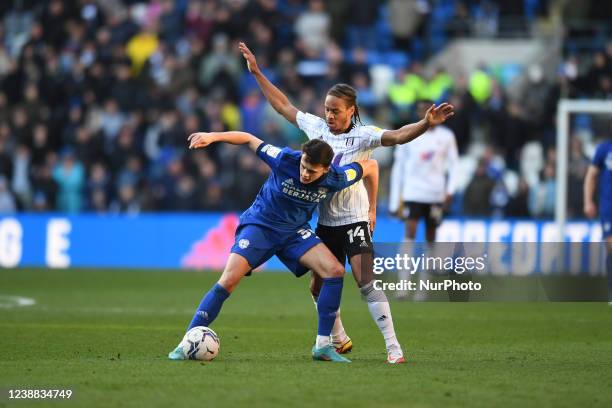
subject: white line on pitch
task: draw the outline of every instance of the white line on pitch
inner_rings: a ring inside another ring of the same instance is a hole
[[[10,295],[0,295],[0,309],[9,309],[17,307],[23,307],[32,306],[36,304],[35,299],[26,297]]]

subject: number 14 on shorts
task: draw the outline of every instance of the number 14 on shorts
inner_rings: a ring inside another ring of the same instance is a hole
[[[364,228],[361,227],[363,226],[357,226],[354,228],[350,229],[346,232],[349,237],[349,243],[353,243],[357,237],[361,238],[361,241],[365,241],[365,232]]]

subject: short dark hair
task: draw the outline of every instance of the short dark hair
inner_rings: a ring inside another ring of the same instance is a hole
[[[334,154],[332,147],[327,143],[320,139],[312,139],[302,145],[302,151],[305,155],[305,160],[310,163],[315,165],[319,164],[327,168],[331,164]]]
[[[327,94],[340,98],[346,101],[349,106],[355,106],[355,112],[352,118],[352,122],[362,124],[360,117],[358,104],[357,103],[357,93],[356,89],[351,86],[347,84],[341,83],[333,85],[330,89]]]

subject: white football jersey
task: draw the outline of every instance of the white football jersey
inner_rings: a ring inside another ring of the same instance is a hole
[[[446,194],[454,194],[457,184],[457,176],[458,154],[455,136],[451,130],[443,126],[436,126],[409,143],[396,146],[394,153],[394,163],[392,167],[389,210],[395,212],[399,207],[400,202],[409,201],[428,204],[441,203],[445,200]]]
[[[357,161],[366,160],[370,158],[373,149],[381,145],[381,138],[385,130],[372,126],[364,126],[354,125],[349,132],[337,135],[331,133],[326,123],[322,118],[308,113],[298,112],[296,117],[298,127],[305,132],[309,139],[321,139],[326,142],[332,147],[335,154],[333,163],[337,165],[344,165]],[[359,222],[368,221],[369,204],[366,190],[362,180],[353,185],[336,193],[329,199],[319,205],[319,224],[327,226],[340,226]]]

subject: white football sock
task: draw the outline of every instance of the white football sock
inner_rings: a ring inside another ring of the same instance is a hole
[[[317,335],[316,340],[316,346],[317,348],[321,348],[329,345],[330,343],[330,336],[325,336]]]
[[[387,350],[393,347],[396,347],[401,350],[394,328],[390,307],[386,296],[383,291],[374,289],[373,283],[371,282],[360,289],[367,302],[370,313],[382,334],[385,341]]]

